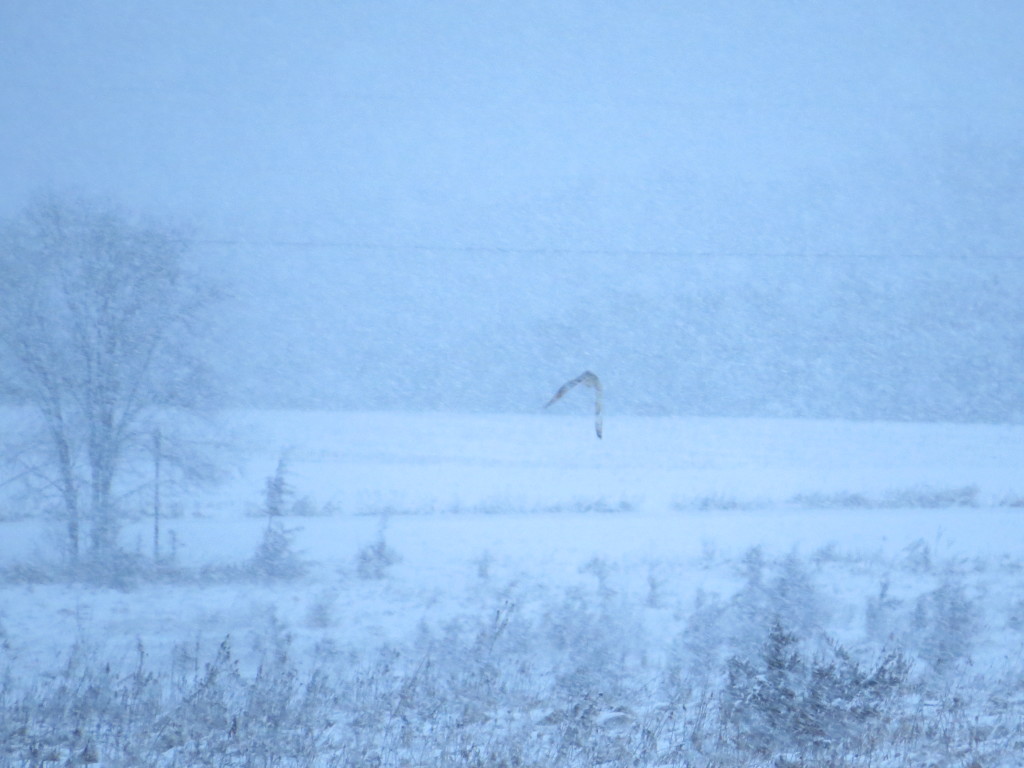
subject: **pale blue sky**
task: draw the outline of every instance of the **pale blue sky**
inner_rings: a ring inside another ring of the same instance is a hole
[[[339,238],[403,244],[671,248],[717,251],[787,250],[947,252],[951,247],[1003,252],[1021,242],[1024,178],[1020,126],[1024,124],[1024,5],[1014,2],[585,2],[82,2],[6,0],[0,11],[0,167],[5,171],[0,210],[14,212],[40,187],[77,187],[197,220],[209,237]]]

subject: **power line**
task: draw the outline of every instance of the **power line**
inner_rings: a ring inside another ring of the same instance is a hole
[[[200,239],[191,241],[194,245],[218,247],[383,252],[401,253],[406,252],[445,254],[468,254],[526,256],[597,256],[699,259],[860,260],[893,260],[1024,261],[1024,254],[1016,255],[988,253],[934,253],[920,252],[898,253],[808,251],[711,251],[671,249],[585,248],[503,246],[493,245],[397,244],[325,240],[296,240]]]

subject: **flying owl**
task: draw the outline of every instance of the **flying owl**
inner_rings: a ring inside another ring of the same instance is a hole
[[[563,385],[544,407],[547,408],[564,396],[570,390],[578,384],[582,384],[595,390],[595,429],[598,439],[602,438],[603,427],[602,416],[602,387],[599,379],[593,372],[586,371]]]

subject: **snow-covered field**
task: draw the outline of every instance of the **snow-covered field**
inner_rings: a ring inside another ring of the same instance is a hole
[[[251,498],[263,475],[271,474],[280,452],[287,453],[296,487],[345,511],[391,508],[401,511],[514,509],[531,510],[601,503],[659,512],[669,507],[714,498],[759,506],[789,501],[796,495],[859,493],[877,499],[890,492],[923,487],[937,489],[978,486],[980,503],[997,503],[1024,490],[1018,471],[1024,464],[1024,430],[1021,426],[869,423],[788,420],[617,417],[608,421],[604,440],[597,440],[586,414],[528,416],[289,412],[276,414],[235,414],[231,420],[255,449],[239,483],[223,497],[229,506],[247,493]]]
[[[299,412],[228,413],[223,431],[240,445],[227,480],[212,491],[166,491],[162,549],[175,559],[159,571],[136,567],[118,589],[40,578],[40,570],[15,567],[52,558],[54,526],[38,519],[0,521],[0,675],[7,674],[0,697],[0,766],[89,758],[108,765],[655,765],[1016,765],[1024,751],[1024,426],[611,417],[599,442],[585,414],[520,416]],[[292,493],[276,551],[267,554],[268,518],[259,514],[266,482],[283,456]],[[140,516],[125,526],[122,543],[144,563],[150,555],[152,521]]]

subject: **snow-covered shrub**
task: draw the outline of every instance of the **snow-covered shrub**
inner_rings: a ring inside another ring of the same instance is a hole
[[[739,570],[745,582],[731,600],[728,612],[731,623],[731,643],[741,656],[748,656],[756,651],[762,637],[776,622],[803,636],[810,636],[821,626],[824,612],[824,603],[799,557],[795,554],[788,555],[779,562],[769,564],[760,547],[754,547],[744,555]]]
[[[973,485],[960,487],[944,488],[920,487],[887,492],[882,498],[880,506],[899,508],[910,508],[943,509],[957,507],[978,507],[979,488]]]
[[[967,486],[947,488],[936,488],[925,486],[890,490],[882,494],[874,496],[845,491],[835,492],[817,492],[796,494],[790,499],[791,503],[801,507],[815,509],[898,508],[944,509],[958,507],[974,507],[979,505],[979,487],[971,485]]]
[[[913,573],[927,573],[931,571],[933,566],[933,560],[931,550],[927,542],[922,539],[917,539],[903,549],[903,559],[902,563],[905,569]]]
[[[309,568],[294,547],[294,530],[284,528],[279,521],[271,519],[253,556],[246,568],[254,575],[262,579],[277,580],[293,579],[303,576]]]
[[[278,461],[274,474],[265,479],[262,502],[253,513],[257,515],[265,515],[272,519],[288,516],[301,517],[329,516],[337,513],[336,505],[329,503],[319,508],[309,495],[300,495],[288,479],[289,471],[287,454],[283,452]]]
[[[1024,630],[1024,598],[1018,598],[1009,606],[1006,624],[1009,628],[1019,632]]]
[[[199,766],[270,765],[311,765],[329,724],[324,717],[324,708],[330,700],[318,686],[321,679],[317,671],[303,676],[292,659],[287,635],[272,627],[264,639],[267,645],[254,674],[242,673],[229,637],[222,642],[214,659],[176,695],[174,703],[159,721],[151,743],[151,750],[182,765]]]
[[[877,502],[868,498],[864,494],[846,491],[837,492],[816,492],[795,494],[790,500],[791,503],[802,508],[817,509],[837,509],[868,508],[877,506]]]
[[[761,636],[771,620],[765,572],[767,567],[762,547],[755,547],[748,550],[742,558],[739,570],[744,583],[730,600],[729,611],[732,627],[730,638],[731,643],[734,647],[744,649],[740,655],[748,655],[756,651]]]
[[[768,605],[774,621],[778,621],[801,636],[809,636],[821,627],[824,613],[824,604],[819,594],[801,560],[795,553],[791,553],[778,565],[777,571],[768,588]]]
[[[912,619],[911,639],[921,657],[936,671],[943,672],[969,657],[978,622],[975,608],[967,595],[962,575],[948,570],[936,589],[922,595],[915,601]]]
[[[593,695],[604,695],[614,699],[624,697],[629,684],[631,664],[640,653],[637,641],[643,634],[631,604],[621,600],[611,601],[607,594],[599,593],[599,604],[595,606],[585,590],[570,589],[560,602],[549,605],[544,612],[540,627],[544,643],[559,663],[554,678],[554,698],[571,704]]]
[[[7,584],[48,584],[71,579],[73,575],[67,565],[45,561],[21,561],[0,567],[0,583]]]
[[[279,517],[284,515],[291,499],[294,495],[294,489],[287,480],[287,459],[283,454],[279,459],[273,476],[266,478],[264,489],[264,499],[261,512],[271,518]]]
[[[856,747],[871,734],[872,730],[892,717],[909,670],[909,663],[899,653],[889,653],[865,669],[841,646],[833,642],[813,656],[803,648],[797,636],[777,622],[770,629],[758,655],[746,658],[735,656],[729,660],[727,681],[723,691],[721,716],[736,745],[757,755],[768,755],[786,751],[842,753]]]
[[[312,765],[329,725],[326,715],[332,700],[316,671],[302,678],[284,646],[277,645],[252,675],[242,673],[228,638],[224,640],[214,658],[193,674],[176,680],[151,669],[140,643],[135,664],[129,669],[118,669],[87,644],[77,643],[60,673],[45,686],[18,689],[10,679],[0,679],[0,699],[4,704],[4,716],[0,720],[0,767],[50,764],[79,765],[99,762],[104,765],[275,766]]]
[[[868,638],[885,643],[896,631],[899,619],[899,610],[903,603],[889,595],[890,582],[887,576],[880,582],[878,594],[867,599],[865,611],[865,631]]]
[[[383,579],[391,567],[401,561],[401,556],[387,544],[383,530],[376,540],[360,549],[356,556],[356,568],[358,576],[364,579]]]
[[[320,629],[329,628],[334,622],[334,607],[340,595],[336,588],[321,590],[310,604],[307,614],[307,622],[309,626]]]
[[[668,649],[666,663],[661,674],[661,688],[669,701],[686,701],[693,691],[710,686],[720,670],[722,657],[726,647],[726,634],[725,621],[727,614],[727,606],[715,596],[699,591],[692,611],[686,619],[682,630],[672,641]]]

